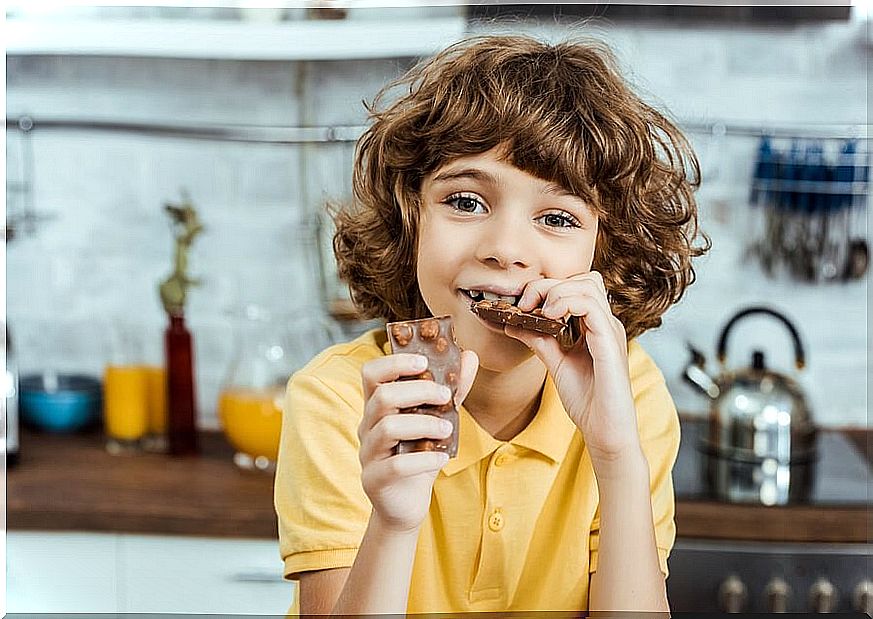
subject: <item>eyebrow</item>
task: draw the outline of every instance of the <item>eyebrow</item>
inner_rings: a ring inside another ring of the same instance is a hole
[[[446,182],[466,178],[479,181],[494,186],[498,184],[497,178],[493,175],[485,171],[478,168],[462,168],[462,169],[442,171],[434,177],[432,182]]]
[[[447,182],[462,179],[470,179],[482,182],[489,185],[494,186],[498,185],[498,180],[495,176],[484,170],[477,168],[462,168],[455,170],[447,170],[436,175],[431,181],[435,183],[440,182]],[[543,187],[542,193],[545,194],[578,198],[579,196],[554,183],[549,183]]]

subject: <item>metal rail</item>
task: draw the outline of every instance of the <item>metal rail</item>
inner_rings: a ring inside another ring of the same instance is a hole
[[[679,120],[678,124],[684,130],[691,133],[707,134],[717,137],[728,135],[733,136],[756,137],[769,136],[774,138],[825,139],[841,140],[848,139],[868,139],[869,133],[869,124],[865,123],[852,124],[848,123],[834,123],[778,124],[758,125],[716,121],[708,122]]]
[[[299,144],[355,142],[366,129],[363,125],[299,127],[294,126],[179,124],[148,122],[128,122],[55,118],[35,119],[28,116],[6,119],[6,128],[27,132],[37,129],[61,129],[135,133],[155,136],[222,141],[273,144]],[[798,125],[758,125],[717,121],[709,122],[679,120],[679,126],[690,133],[706,134],[718,137],[726,135],[752,137],[768,136],[790,138],[838,139],[868,139],[870,124],[827,123]]]
[[[81,130],[134,133],[151,136],[236,142],[275,144],[279,145],[319,143],[340,143],[356,141],[366,127],[361,126],[328,126],[306,127],[241,125],[181,125],[162,123],[140,122],[125,122],[78,119],[34,119],[28,116],[22,116],[18,118],[6,118],[6,129],[15,129],[25,132],[47,129]]]

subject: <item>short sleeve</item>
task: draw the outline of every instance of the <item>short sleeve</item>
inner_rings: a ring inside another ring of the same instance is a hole
[[[369,520],[371,505],[361,486],[361,468],[358,457],[359,443],[357,432],[363,409],[363,398],[360,392],[360,376],[356,368],[339,368],[340,374],[346,374],[344,381],[331,374],[331,386],[319,375],[297,373],[289,382],[285,397],[280,445],[274,489],[274,502],[278,517],[280,551],[284,564],[285,578],[295,579],[304,571],[350,567],[353,563]]]
[[[629,344],[629,358],[631,382],[635,402],[641,445],[648,462],[650,477],[650,492],[657,549],[661,571],[666,576],[670,575],[667,562],[676,537],[675,516],[675,502],[672,478],[672,469],[678,454],[680,439],[680,428],[678,414],[662,374],[653,361],[635,340]],[[589,572],[597,571],[600,519],[598,510],[592,522],[589,544]]]

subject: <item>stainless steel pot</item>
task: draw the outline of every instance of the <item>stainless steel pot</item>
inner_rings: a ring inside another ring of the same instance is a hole
[[[762,350],[752,352],[751,366],[730,371],[724,369],[728,335],[738,321],[752,314],[767,314],[781,321],[789,331],[794,341],[796,366],[799,371],[805,364],[803,347],[796,329],[784,315],[765,307],[750,307],[739,312],[728,321],[719,338],[718,357],[723,371],[714,379],[705,372],[705,359],[702,353],[690,347],[692,358],[685,371],[685,379],[711,398],[708,437],[701,442],[700,448],[707,456],[707,483],[718,498],[733,502],[749,502],[771,505],[802,501],[808,496],[813,482],[816,430],[804,393],[795,380],[768,368]]]

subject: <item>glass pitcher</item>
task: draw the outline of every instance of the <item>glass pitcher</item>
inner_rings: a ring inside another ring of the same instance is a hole
[[[233,316],[234,330],[234,352],[228,373],[220,391],[218,406],[219,418],[226,438],[235,449],[234,461],[240,468],[273,471],[277,459],[282,416],[282,404],[286,384],[290,376],[317,354],[340,339],[339,327],[318,309],[299,310],[292,315],[273,313],[261,306],[249,305]]]

